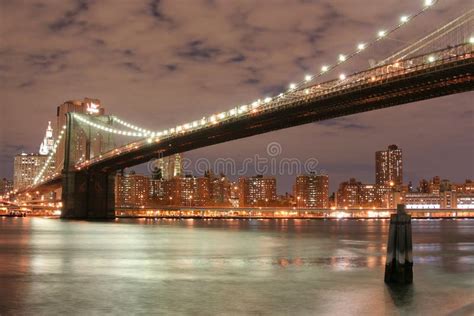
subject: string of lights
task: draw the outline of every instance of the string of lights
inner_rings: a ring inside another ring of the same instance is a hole
[[[66,126],[63,126],[57,138],[54,142],[51,150],[48,154],[48,156],[45,162],[45,163],[38,174],[35,178],[33,182],[34,186],[35,185],[44,180],[43,176],[52,160],[54,155],[55,154],[60,143],[63,137],[64,133],[66,129]]]
[[[133,132],[124,130],[120,130],[101,124],[96,123],[86,118],[86,117],[76,113],[73,113],[73,117],[79,121],[93,127],[106,132],[119,135],[135,137],[145,137],[146,135],[145,133],[141,132]]]
[[[326,74],[360,54],[368,48],[372,46],[376,43],[384,39],[389,35],[407,25],[417,17],[421,15],[434,6],[439,0],[424,0],[423,8],[411,15],[402,15],[399,20],[399,23],[390,29],[386,30],[384,29],[380,30],[376,33],[376,37],[372,40],[367,42],[361,42],[356,45],[356,50],[346,55],[344,54],[339,54],[336,64],[321,66],[321,70],[315,75],[306,74],[304,80],[294,83],[290,83],[288,91],[278,96],[283,97],[290,92],[313,81],[318,78]],[[346,80],[346,75],[342,73],[338,76],[340,80]]]
[[[115,116],[112,116],[113,120],[119,124],[133,130],[137,131],[146,135],[150,135],[154,133],[153,132],[139,127],[124,121]]]

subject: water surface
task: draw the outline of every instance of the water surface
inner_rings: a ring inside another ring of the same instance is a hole
[[[413,222],[414,256],[414,285],[406,288],[389,288],[383,282],[388,220],[183,220],[123,219],[110,222],[89,222],[34,218],[0,218],[0,315],[42,315],[61,314],[78,315],[105,314],[183,314],[206,315],[212,314],[299,315],[343,315],[347,314],[380,315],[386,314],[463,315],[474,314],[474,220],[421,220]]]

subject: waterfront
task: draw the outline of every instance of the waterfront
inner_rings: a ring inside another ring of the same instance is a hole
[[[474,220],[414,220],[413,227],[415,261],[414,272],[414,285],[404,290],[388,288],[383,282],[385,246],[387,238],[388,220],[274,220],[118,219],[112,222],[90,222],[35,218],[1,218],[0,226],[0,314],[135,314],[139,313],[182,314],[277,314],[312,315],[316,314],[339,315],[349,313],[375,315],[400,313],[442,315],[457,311],[463,315],[473,313],[474,265]]]

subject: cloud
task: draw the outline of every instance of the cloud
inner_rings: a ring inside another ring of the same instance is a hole
[[[216,47],[212,47],[206,44],[201,40],[194,40],[187,43],[184,47],[177,50],[177,55],[181,57],[186,59],[190,59],[196,62],[204,62],[209,61],[217,57],[221,54],[221,49]]]
[[[84,28],[87,22],[83,20],[79,20],[79,17],[85,12],[89,10],[89,1],[83,0],[77,0],[74,4],[72,9],[66,11],[63,16],[55,21],[48,26],[52,31],[57,32],[65,30],[74,26]]]

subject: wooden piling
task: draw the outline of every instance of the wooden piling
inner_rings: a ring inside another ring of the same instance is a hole
[[[411,216],[405,212],[405,205],[399,204],[397,207],[397,213],[391,215],[390,222],[386,261],[384,283],[409,284],[413,283],[413,266],[412,245]]]

